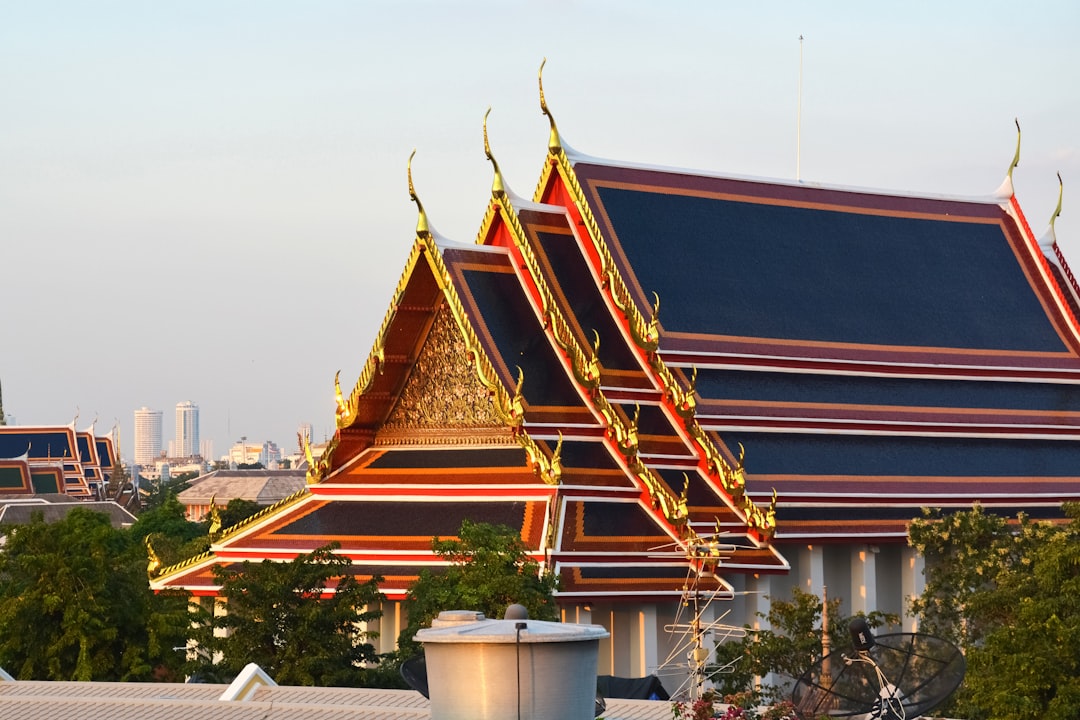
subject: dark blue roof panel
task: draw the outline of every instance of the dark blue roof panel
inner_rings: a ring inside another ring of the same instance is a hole
[[[613,231],[611,240],[625,256],[643,293],[658,292],[662,302],[661,321],[666,332],[859,344],[1013,351],[1060,352],[1066,348],[1031,285],[1000,222],[985,218],[963,221],[827,209],[598,185],[595,190]]]
[[[846,476],[974,477],[1075,477],[1080,475],[1080,443],[1063,441],[986,438],[921,437],[797,433],[748,433],[725,432],[720,434],[727,447],[745,446],[745,464],[751,481],[755,475]]]
[[[1033,410],[1052,412],[1080,412],[1080,386],[1062,383],[1047,383],[968,380],[945,380],[891,377],[875,377],[705,369],[698,372],[696,386],[699,393],[708,399],[774,402],[874,405],[950,408]]]

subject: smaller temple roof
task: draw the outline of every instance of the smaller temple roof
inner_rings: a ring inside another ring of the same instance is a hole
[[[183,505],[209,505],[211,498],[216,498],[216,505],[223,506],[233,499],[243,499],[263,505],[271,505],[293,494],[305,486],[305,472],[301,470],[216,470],[193,480],[190,486],[176,496]]]

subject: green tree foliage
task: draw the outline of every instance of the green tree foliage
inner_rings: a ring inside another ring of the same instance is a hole
[[[185,595],[154,596],[147,583],[145,550],[129,531],[112,528],[107,515],[76,507],[61,521],[47,525],[38,515],[31,523],[7,528],[7,540],[0,555],[0,666],[20,679],[63,680],[138,680],[182,679],[184,658],[172,647],[185,644],[190,622]]]
[[[926,582],[924,592],[911,603],[912,612],[921,618],[920,631],[936,635],[967,648],[982,640],[988,628],[1001,623],[990,611],[972,613],[970,604],[974,596],[998,589],[1001,585],[1003,572],[1016,567],[1028,567],[1038,550],[1058,529],[1046,523],[1035,523],[1021,513],[1011,524],[1007,519],[986,513],[980,505],[971,510],[944,515],[939,512],[924,510],[924,516],[911,522],[909,529],[909,543],[924,557]]]
[[[206,528],[198,523],[187,520],[184,507],[173,492],[163,498],[153,507],[142,512],[131,528],[131,534],[137,543],[144,543],[148,536],[153,547],[165,566],[171,565],[198,554],[209,548],[209,539],[206,535]]]
[[[280,684],[332,686],[353,686],[367,684],[365,665],[377,661],[375,649],[367,640],[372,636],[357,626],[382,616],[377,608],[381,598],[377,578],[362,584],[346,572],[351,560],[335,553],[336,545],[329,545],[287,562],[246,562],[236,570],[217,566],[214,573],[221,586],[220,596],[226,601],[227,613],[214,618],[207,630],[225,631],[226,637],[206,631],[198,639],[205,656],[220,653],[220,660],[212,669],[212,675],[224,680],[239,673],[248,662],[256,663]]]
[[[153,509],[166,501],[170,496],[174,496],[190,486],[190,481],[199,475],[194,472],[177,475],[165,480],[155,482],[151,486],[151,490],[144,504],[146,509]]]
[[[433,538],[432,546],[435,553],[450,564],[442,573],[422,570],[418,580],[410,589],[404,603],[410,623],[401,633],[398,640],[399,651],[404,657],[419,652],[419,646],[412,638],[421,628],[428,627],[440,611],[454,609],[475,610],[493,618],[501,618],[509,605],[515,603],[524,605],[533,619],[558,620],[558,611],[554,599],[557,578],[547,573],[541,574],[538,563],[532,558],[518,531],[505,526],[471,522],[465,520],[456,539]]]
[[[258,503],[240,498],[233,498],[227,503],[226,507],[220,510],[223,530],[231,527],[263,509]],[[203,522],[204,532],[209,530],[210,524],[209,517]]]
[[[790,601],[772,598],[768,614],[759,614],[771,629],[754,631],[748,625],[746,637],[719,645],[716,650],[716,663],[729,671],[716,676],[717,691],[723,696],[753,692],[756,700],[778,700],[788,692],[791,682],[799,677],[822,657],[822,638],[821,621],[823,606],[821,598],[795,587]],[[828,601],[829,637],[831,650],[851,647],[847,629],[852,617],[843,617],[840,612],[841,599],[835,598]],[[864,616],[871,628],[899,624],[900,618],[894,614],[874,611]],[[780,684],[755,687],[755,677],[778,676]]]
[[[956,641],[966,650],[968,673],[950,712],[974,720],[1064,720],[1080,717],[1080,505],[1065,505],[1071,521],[1067,527],[1033,522],[1021,515],[1014,524],[986,513],[980,508],[943,517],[930,515],[911,524],[911,542],[925,557],[926,590],[912,605],[923,616],[923,629]]]

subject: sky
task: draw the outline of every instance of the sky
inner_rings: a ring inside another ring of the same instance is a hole
[[[201,434],[220,456],[241,436],[294,449],[298,424],[311,423],[317,441],[334,433],[334,372],[349,392],[369,354],[414,239],[416,211],[408,196],[405,165],[412,149],[415,185],[434,227],[451,240],[475,241],[490,193],[491,169],[483,154],[482,119],[488,106],[490,145],[514,192],[531,198],[546,154],[547,121],[539,111],[536,74],[545,57],[544,94],[568,145],[596,157],[771,178],[808,182],[948,195],[986,196],[999,186],[1014,155],[1017,117],[1024,137],[1013,184],[1030,225],[1041,236],[1057,203],[1059,171],[1064,179],[1064,207],[1055,229],[1065,256],[1080,271],[1080,2],[642,2],[633,0],[520,2],[136,1],[71,2],[0,0],[0,376],[4,411],[19,424],[95,424],[99,435],[119,426],[122,453],[130,459],[134,409],[144,406],[164,411],[163,437],[173,437],[175,404],[189,400],[200,406]]]

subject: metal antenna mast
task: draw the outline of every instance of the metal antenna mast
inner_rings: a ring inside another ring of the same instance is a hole
[[[797,147],[796,170],[796,180],[801,182],[801,122],[802,100],[803,76],[803,37],[800,33],[799,40],[799,69],[798,92],[797,117]]]

